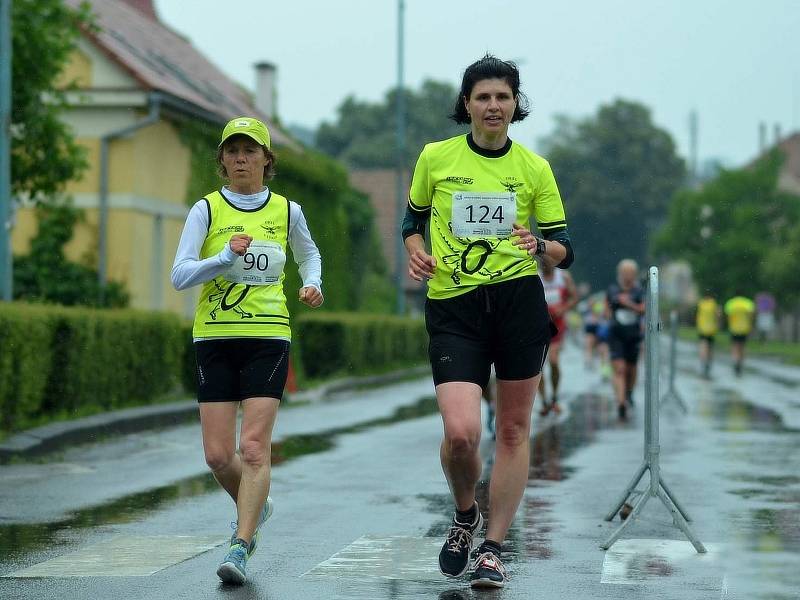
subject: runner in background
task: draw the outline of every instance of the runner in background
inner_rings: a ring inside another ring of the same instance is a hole
[[[747,338],[752,331],[755,308],[753,301],[745,297],[738,290],[736,295],[725,303],[724,307],[731,339],[731,350],[734,372],[739,377],[742,373],[745,352],[744,348]]]
[[[567,332],[567,313],[576,305],[578,300],[576,287],[572,278],[568,272],[558,269],[544,261],[540,261],[540,274],[550,317],[558,331],[551,340],[548,355],[548,360],[550,367],[550,375],[551,393],[548,400],[544,369],[539,384],[539,391],[542,401],[540,415],[545,416],[552,410],[555,414],[559,414],[561,410],[558,404],[558,389],[561,376],[560,361],[560,351]]]
[[[719,320],[721,312],[718,304],[711,294],[710,290],[706,290],[705,294],[698,303],[696,311],[696,327],[699,339],[699,355],[703,378],[710,379],[711,367],[713,356],[713,347],[716,333],[718,332]]]
[[[633,259],[623,259],[617,265],[617,282],[609,286],[607,293],[607,315],[609,319],[609,346],[613,371],[613,385],[617,403],[619,419],[623,421],[627,419],[627,409],[633,406],[632,393],[636,383],[638,362],[641,342],[643,338],[642,325],[642,318],[645,312],[644,292],[638,281],[638,265]]]
[[[760,292],[755,296],[756,311],[757,309],[756,320],[756,327],[758,335],[760,341],[764,342],[768,339],[775,327],[775,321],[776,301],[773,295],[768,292]]]

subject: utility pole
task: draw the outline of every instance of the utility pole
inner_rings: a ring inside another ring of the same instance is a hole
[[[405,314],[405,291],[404,287],[405,277],[405,248],[401,232],[402,223],[405,212],[406,201],[405,194],[405,139],[406,135],[405,124],[404,67],[404,16],[405,4],[404,0],[398,0],[397,27],[397,86],[396,119],[397,123],[396,138],[396,217],[395,238],[397,242],[396,246],[395,277],[397,291],[396,306],[397,314]]]
[[[12,71],[11,67],[12,55],[11,26],[11,0],[0,0],[0,190],[0,299],[11,302],[13,279],[12,275],[11,230],[11,214],[12,216],[10,157]]]
[[[690,171],[689,175],[690,179],[690,186],[693,187],[696,185],[698,177],[698,116],[696,110],[691,110],[689,117],[690,154],[690,163],[689,167]]]

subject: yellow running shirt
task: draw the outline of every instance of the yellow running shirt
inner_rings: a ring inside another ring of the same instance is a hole
[[[737,296],[728,300],[725,304],[724,311],[728,319],[728,328],[731,334],[736,335],[747,335],[751,332],[753,324],[753,317],[755,310],[755,306],[752,300],[741,296]]]
[[[436,263],[435,275],[428,283],[428,297],[432,299],[451,298],[467,292],[479,285],[501,282],[537,273],[537,263],[526,251],[512,245],[510,235],[512,222],[527,226],[533,218],[543,235],[566,229],[565,213],[554,177],[547,161],[526,148],[509,140],[504,148],[492,151],[478,147],[469,134],[425,145],[417,163],[410,188],[409,204],[412,211],[418,214],[430,213],[431,244]]]
[[[705,336],[714,336],[718,331],[718,312],[719,310],[717,302],[712,298],[702,298],[698,303],[697,307],[696,322],[696,327],[699,334]]]
[[[239,258],[230,270],[203,285],[196,309],[193,331],[193,338],[236,337],[251,337],[292,339],[283,285],[289,225],[289,204],[286,198],[272,192],[263,206],[254,210],[242,210],[229,203],[219,191],[206,195],[209,213],[209,232],[199,254],[201,260],[219,253],[235,233],[250,235],[254,238],[246,255]]]

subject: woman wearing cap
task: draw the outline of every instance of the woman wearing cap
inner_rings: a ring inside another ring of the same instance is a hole
[[[544,159],[508,138],[509,123],[522,120],[528,113],[516,65],[488,55],[466,68],[452,118],[458,123],[470,124],[471,133],[426,145],[416,163],[402,232],[409,257],[409,275],[416,280],[429,279],[425,313],[429,337],[429,356],[445,433],[439,456],[454,500],[455,515],[438,559],[442,574],[455,578],[467,572],[474,538],[484,523],[474,494],[482,469],[478,448],[481,430],[480,401],[493,363],[496,371],[496,451],[489,489],[491,504],[486,536],[472,564],[472,587],[503,587],[507,576],[501,561],[501,546],[522,497],[528,479],[530,422],[532,403],[551,336],[550,321],[534,255],[564,269],[573,262],[562,202],[550,166]],[[423,236],[430,218],[432,256],[427,253]],[[528,222],[534,219],[545,240],[532,234]]]
[[[246,562],[256,549],[259,529],[273,511],[269,495],[271,434],[287,377],[291,331],[283,286],[287,244],[291,248],[303,282],[298,299],[315,309],[322,304],[320,254],[310,234],[300,206],[275,193],[264,184],[274,175],[275,159],[266,125],[255,118],[239,117],[226,124],[217,150],[217,165],[229,184],[208,194],[190,209],[179,244],[172,272],[172,281],[177,291],[202,284],[193,326],[197,363],[198,396],[205,459],[217,481],[236,502],[237,519],[231,545],[217,572],[222,581],[242,584],[246,579]],[[238,454],[235,447],[237,415],[240,402],[243,410]]]

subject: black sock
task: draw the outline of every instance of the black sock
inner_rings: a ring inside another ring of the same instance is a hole
[[[490,539],[486,539],[480,546],[478,551],[480,555],[485,552],[489,552],[493,553],[496,557],[501,558],[501,550],[502,552],[501,544]]]
[[[473,505],[467,511],[463,511],[456,509],[456,520],[462,523],[466,523],[471,524],[475,522],[477,515],[477,506],[474,502]]]

